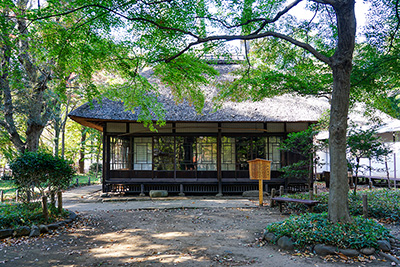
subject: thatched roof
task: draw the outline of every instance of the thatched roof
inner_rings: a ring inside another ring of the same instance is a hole
[[[166,121],[173,122],[316,122],[327,109],[329,109],[329,104],[327,100],[313,97],[304,97],[289,95],[285,95],[272,98],[267,98],[262,101],[254,102],[250,101],[240,102],[234,102],[228,101],[223,104],[221,108],[214,112],[214,108],[211,99],[217,92],[213,87],[204,88],[207,99],[202,114],[198,114],[193,107],[187,101],[177,104],[168,88],[161,87],[159,102],[163,104],[166,111]],[[101,127],[94,122],[115,121],[119,121],[123,122],[134,121],[138,119],[138,108],[134,112],[126,111],[122,102],[103,99],[100,104],[96,99],[91,104],[87,103],[74,110],[69,114],[70,118],[84,125],[101,130]],[[219,66],[220,74],[219,79],[230,79],[229,70],[233,66]],[[146,72],[146,75],[152,76]]]

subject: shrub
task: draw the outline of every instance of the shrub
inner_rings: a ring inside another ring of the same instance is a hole
[[[367,191],[363,191],[363,194],[366,194],[368,199],[368,206],[369,216],[378,219],[382,219],[400,222],[400,219],[400,198],[400,190],[376,189],[378,190]],[[349,192],[349,210],[351,215],[355,216],[363,214],[362,198],[362,194],[355,195]],[[322,202],[314,207],[314,212],[320,213],[328,211],[328,201],[329,193],[322,193],[317,196],[314,196],[314,199]],[[297,211],[306,211],[308,208],[301,204],[292,203],[288,203],[287,207]],[[305,199],[309,199],[309,194],[306,193],[299,194],[287,195],[285,197]]]
[[[360,249],[366,247],[378,247],[377,242],[378,240],[387,239],[390,237],[390,231],[376,222],[370,219],[366,219],[360,216],[358,217],[353,217],[353,222],[349,223],[333,223],[329,221],[327,213],[316,214],[314,213],[306,213],[299,216],[292,215],[291,217],[281,222],[272,223],[266,227],[266,231],[273,233],[279,238],[282,236],[288,236],[294,241],[297,247],[302,248],[308,245],[317,244],[323,244],[335,246],[342,248],[347,248]]]
[[[72,167],[71,162],[51,155],[43,152],[25,152],[25,153],[16,158],[10,165],[17,187],[25,193],[25,200],[27,197],[27,193],[33,193],[36,187],[42,195],[47,188],[51,192],[65,188],[67,188],[75,173],[75,171]]]
[[[0,205],[0,229],[12,228],[16,228],[18,226],[30,226],[33,224],[39,225],[37,224],[45,223],[40,202],[34,202],[32,203],[9,203]],[[67,216],[67,212],[65,211],[60,215],[55,207],[50,206],[49,213],[49,219],[47,223],[56,221],[58,218]]]

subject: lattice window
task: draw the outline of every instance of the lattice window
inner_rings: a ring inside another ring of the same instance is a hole
[[[206,136],[201,136],[197,138],[197,169],[201,171],[213,171],[217,170],[217,141],[216,137]]]
[[[129,137],[110,137],[110,170],[125,170],[129,169],[129,161],[130,145],[130,141]]]
[[[133,140],[133,169],[136,170],[152,170],[152,138],[150,137],[134,137]]]
[[[172,136],[157,136],[153,138],[154,142],[154,151],[153,149],[154,157],[154,170],[161,170],[174,171],[175,161],[174,137]]]
[[[176,169],[179,170],[184,170],[189,171],[198,169],[197,168],[197,164],[196,141],[196,137],[192,136],[184,136],[182,137],[176,137],[176,144],[177,160],[177,164]]]
[[[221,144],[221,154],[222,152],[221,159],[221,167],[222,171],[234,171],[235,169],[236,156],[235,149],[235,138],[231,137],[222,137]]]
[[[282,137],[275,136],[273,137],[269,137],[268,140],[268,160],[271,160],[272,162],[271,166],[271,170],[277,170],[281,168],[281,152],[279,148],[282,141]]]

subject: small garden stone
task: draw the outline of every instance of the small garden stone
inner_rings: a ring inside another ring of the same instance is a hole
[[[61,226],[57,223],[51,223],[53,224],[48,224],[47,227],[49,230],[54,230],[60,227]]]
[[[2,239],[12,236],[14,231],[13,229],[3,229],[5,230],[0,230],[0,239]]]
[[[277,239],[277,236],[275,234],[265,231],[263,235],[263,239],[269,242],[275,243]]]
[[[289,237],[283,236],[277,241],[277,245],[281,248],[287,250],[293,250],[294,248],[294,244],[292,240]]]
[[[314,246],[314,250],[317,255],[322,256],[332,255],[336,254],[337,248],[332,246],[327,246],[322,244],[318,244]]]
[[[29,227],[25,226],[21,226],[16,229],[15,230],[13,234],[16,237],[24,236],[28,236],[30,234],[31,230]]]
[[[73,212],[70,211],[69,214],[69,218],[73,220],[75,220],[77,218],[77,214]]]
[[[32,225],[31,230],[29,236],[30,237],[35,237],[40,235],[40,230],[38,226],[34,225]]]
[[[40,234],[41,233],[48,233],[49,231],[48,227],[45,225],[39,225]]]
[[[389,241],[385,240],[378,240],[377,243],[378,244],[378,248],[384,252],[389,252],[391,250],[391,246]]]
[[[340,249],[339,252],[340,252],[346,256],[350,257],[354,257],[358,256],[360,252],[358,250],[354,249]]]
[[[376,248],[364,248],[360,250],[361,253],[365,255],[370,255],[374,254],[376,250],[374,249]]]
[[[164,190],[152,190],[149,192],[149,196],[152,197],[167,197],[168,195],[168,191]]]

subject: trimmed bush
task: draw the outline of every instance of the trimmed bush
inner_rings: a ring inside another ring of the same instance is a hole
[[[75,171],[72,166],[72,162],[58,157],[55,157],[47,153],[41,152],[25,152],[25,153],[16,158],[10,165],[15,181],[16,186],[25,193],[25,200],[28,192],[32,195],[35,189],[38,189],[42,196],[47,188],[51,193],[68,187],[75,173]]]

